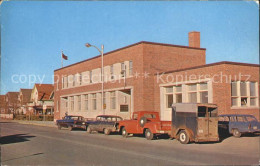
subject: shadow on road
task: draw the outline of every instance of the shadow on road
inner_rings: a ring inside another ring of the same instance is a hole
[[[1,145],[5,144],[9,144],[23,142],[29,141],[28,137],[29,138],[32,138],[36,136],[32,136],[25,134],[16,134],[14,135],[4,136],[0,138],[0,143]]]
[[[40,155],[45,154],[43,153],[35,153],[35,154],[24,156],[10,159],[2,161],[3,162],[14,160],[28,157]]]

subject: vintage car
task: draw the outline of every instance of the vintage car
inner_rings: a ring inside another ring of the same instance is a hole
[[[85,130],[86,130],[87,126],[87,124],[84,118],[85,117],[79,116],[69,115],[64,117],[63,116],[62,120],[58,120],[56,121],[56,125],[57,125],[59,130],[63,127],[68,128],[70,131],[74,129],[72,128],[81,128]]]
[[[123,137],[127,137],[129,133],[130,134],[138,134],[143,135],[147,138],[146,139],[150,140],[154,139],[156,135],[167,134],[170,132],[171,128],[171,121],[160,121],[159,112],[149,111],[139,111],[133,113],[132,118],[131,120],[126,120],[120,121],[118,126]]]
[[[104,132],[104,134],[108,135],[112,132],[114,132],[118,131],[117,128],[118,122],[122,120],[123,119],[119,116],[111,115],[100,115],[98,116],[97,116],[95,121],[88,121],[88,125],[87,130],[88,133],[92,133],[92,131]]]
[[[233,114],[225,114],[219,116],[219,120],[218,125],[219,125],[219,129],[222,133],[226,133],[233,134],[233,136],[238,138],[242,135],[240,134],[251,133],[255,133],[260,132],[260,124],[257,120],[253,115],[249,115]]]

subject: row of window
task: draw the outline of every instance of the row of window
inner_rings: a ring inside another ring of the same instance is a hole
[[[71,111],[82,111],[93,110],[97,110],[98,108],[98,101],[101,101],[99,96],[101,96],[101,93],[95,93],[91,94],[88,94],[72,96],[66,98],[66,103],[65,107]],[[111,91],[113,92],[107,92],[103,94],[103,104],[104,109],[107,109],[106,105],[108,104],[107,101],[108,100],[109,100],[110,109],[116,109],[116,95],[115,91]],[[109,99],[106,97],[109,96]],[[109,94],[109,95],[106,94],[110,93]],[[101,102],[100,103],[101,105]]]
[[[231,100],[232,106],[237,107],[244,107],[257,106],[258,104],[257,84],[256,82],[242,82],[238,81],[236,82],[232,82],[231,85]]]
[[[195,83],[197,84],[192,84],[184,85],[186,84],[175,86],[165,87],[166,101],[166,108],[171,108],[172,104],[175,103],[189,102],[190,103],[208,103],[208,84],[206,83]]]
[[[97,69],[93,69],[93,70],[75,74],[74,75],[64,76],[62,78],[62,89],[67,88],[69,88],[82,85],[84,84],[99,83],[102,81],[101,69],[99,68]],[[105,82],[120,79],[118,78],[123,78],[127,76],[132,76],[133,74],[133,62],[131,61],[121,62],[120,65],[120,69],[117,68],[119,68],[118,66],[119,64],[113,64],[110,66],[105,66],[104,69],[104,74],[103,78]],[[115,68],[116,66],[116,70]]]

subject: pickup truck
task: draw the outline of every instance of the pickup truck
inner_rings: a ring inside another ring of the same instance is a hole
[[[151,140],[157,135],[166,134],[170,134],[171,130],[171,121],[160,121],[159,113],[158,112],[148,111],[140,111],[138,112],[134,112],[131,120],[127,120],[119,121],[119,123],[118,127],[123,137],[127,137],[129,133],[130,134],[145,134],[143,135],[147,138],[145,139]]]
[[[71,131],[75,128],[81,128],[85,130],[86,130],[87,126],[87,124],[84,118],[85,117],[79,116],[68,115],[64,117],[60,120],[57,120],[56,122],[56,126],[57,124],[59,131],[62,127],[67,128]]]

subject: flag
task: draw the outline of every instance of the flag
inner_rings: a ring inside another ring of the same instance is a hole
[[[62,53],[62,57],[64,60],[68,60],[68,56],[66,56],[66,55]]]

